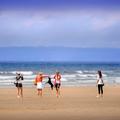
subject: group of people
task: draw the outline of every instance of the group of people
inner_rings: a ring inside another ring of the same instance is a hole
[[[52,91],[55,86],[56,89],[56,93],[57,99],[60,95],[60,91],[61,81],[61,76],[60,72],[56,72],[56,73],[53,78],[54,78],[54,82],[53,84],[51,80],[52,78],[48,75],[44,75],[43,73],[39,72],[34,81],[34,85],[36,86],[37,90],[37,92],[38,96],[42,96],[43,84],[43,79],[47,77],[48,79],[48,81],[44,84],[49,84],[49,86],[50,84]],[[23,90],[22,83],[23,79],[24,79],[22,74],[18,73],[17,73],[16,77],[16,81],[13,83],[16,85],[17,89],[17,95],[18,99],[19,97],[23,97]]]
[[[56,72],[56,73],[53,78],[54,78],[54,83],[52,83],[51,78],[49,75],[43,75],[43,73],[38,73],[38,74],[35,79],[34,82],[35,87],[36,85],[37,91],[38,96],[42,96],[43,84],[43,79],[47,77],[48,78],[48,82],[47,80],[46,84],[48,83],[51,87],[52,91],[55,86],[56,90],[56,94],[57,98],[60,96],[60,92],[61,80],[61,76],[60,72]],[[18,99],[19,97],[23,97],[23,90],[22,83],[23,79],[24,79],[22,74],[18,73],[17,72],[16,81],[13,83],[16,85],[17,89],[17,95]],[[97,79],[98,95],[95,97],[103,97],[103,89],[104,83],[102,75],[102,72],[99,70],[97,73]]]
[[[34,83],[34,85],[36,85],[38,93],[38,95],[42,96],[43,83],[42,83],[44,78],[48,77],[48,82],[47,80],[46,85],[48,83],[51,87],[52,91],[54,86],[55,87],[56,89],[56,96],[59,97],[60,95],[60,90],[61,80],[61,76],[59,72],[56,72],[55,76],[54,77],[54,85],[53,84],[51,80],[51,77],[47,75],[42,75],[44,74],[40,73],[36,76]]]

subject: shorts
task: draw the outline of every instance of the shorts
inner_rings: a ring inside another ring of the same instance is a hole
[[[23,87],[22,84],[23,83],[15,83],[16,87],[21,87],[19,88]]]
[[[38,82],[37,85],[37,89],[43,89],[43,87],[42,82]]]
[[[60,85],[60,83],[56,83],[55,86],[56,89],[60,88],[61,83]]]

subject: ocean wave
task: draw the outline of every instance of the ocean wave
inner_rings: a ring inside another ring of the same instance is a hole
[[[78,81],[78,83],[96,83],[96,80],[80,80],[82,81]]]
[[[62,77],[67,78],[72,78],[76,77],[76,74],[64,74],[66,75],[62,75]]]
[[[14,83],[14,80],[0,80],[0,83]]]
[[[15,79],[15,76],[1,76],[0,74],[0,79],[3,80]]]
[[[29,76],[23,76],[25,80],[26,79],[35,79],[36,77],[36,75],[31,75]]]
[[[31,71],[11,71],[13,72],[8,72],[13,74],[20,73],[24,75],[32,75],[34,73]]]
[[[62,78],[61,81],[63,82],[64,81],[68,81],[68,79],[64,78]]]
[[[3,75],[10,75],[8,74],[16,75],[16,73],[20,73],[24,75],[33,75],[33,72],[31,71],[0,71],[0,74]]]
[[[7,80],[12,79],[16,79],[16,76],[4,76],[0,75],[0,80]],[[35,79],[35,75],[31,75],[33,76],[24,76],[24,79]]]
[[[83,73],[92,73],[97,74],[97,71],[93,70],[84,70]]]
[[[85,78],[89,76],[86,74],[76,74],[76,77],[85,77]]]
[[[80,70],[79,70],[75,72],[78,72],[76,73],[82,74],[84,72]]]
[[[8,74],[10,72],[4,71],[0,71],[0,74]]]
[[[96,78],[96,74],[69,74],[67,75],[62,75],[62,77],[67,78],[80,78],[78,77],[87,78],[89,77]]]
[[[104,78],[105,76],[106,78],[107,74],[102,74]]]

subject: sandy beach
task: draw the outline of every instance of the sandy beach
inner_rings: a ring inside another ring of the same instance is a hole
[[[61,96],[60,98],[56,98],[55,94],[55,90],[51,91],[50,88],[46,87],[43,92],[43,96],[42,98],[37,96],[36,93],[36,89],[34,88],[24,88],[24,96],[23,100],[16,97],[16,89],[14,88],[0,88],[0,120],[41,120],[55,120],[53,119],[62,120],[68,120],[66,119],[73,120],[114,120],[119,120],[120,118],[120,86],[105,86],[104,91],[104,97],[102,98],[96,98],[97,88],[92,86],[93,87],[65,87],[61,88]]]

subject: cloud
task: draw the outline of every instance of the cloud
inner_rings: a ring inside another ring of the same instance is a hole
[[[118,34],[117,33],[117,37],[114,42],[113,40],[115,37],[114,33],[115,35],[120,28],[120,18],[119,11],[115,11],[93,10],[86,10],[80,9],[82,10],[78,10],[60,11],[62,10],[54,11],[53,10],[49,11],[45,10],[45,11],[38,10],[18,11],[4,11],[2,16],[0,16],[0,45],[3,46],[55,46],[76,47],[119,47],[117,43],[120,43],[119,39],[120,35]]]

